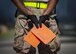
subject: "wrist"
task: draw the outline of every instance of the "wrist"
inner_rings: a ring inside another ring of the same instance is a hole
[[[34,15],[34,14],[30,12],[28,15]]]
[[[49,13],[44,13],[41,15],[49,15]]]
[[[35,15],[30,11],[29,10],[27,15]]]

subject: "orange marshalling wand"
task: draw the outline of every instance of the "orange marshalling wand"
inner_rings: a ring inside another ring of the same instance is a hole
[[[41,40],[44,44],[46,44],[53,40],[56,36],[56,35],[43,24],[42,23],[42,27],[37,29],[35,26],[34,26],[28,34],[29,35],[24,36],[24,40],[26,41],[34,47],[37,47],[39,44]]]

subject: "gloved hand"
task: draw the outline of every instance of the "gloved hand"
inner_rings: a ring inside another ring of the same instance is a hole
[[[38,28],[38,20],[36,16],[34,15],[29,15],[28,14],[27,19],[30,19],[32,22],[33,23],[35,24],[36,28]]]
[[[39,17],[39,23],[40,27],[42,27],[42,23],[45,23],[46,20],[49,20],[49,15],[43,15]]]

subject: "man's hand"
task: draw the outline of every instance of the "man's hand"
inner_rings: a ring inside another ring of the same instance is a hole
[[[25,6],[23,2],[23,0],[11,0],[16,6],[20,11],[26,15],[33,15],[32,11]]]
[[[49,16],[52,12],[54,8],[55,8],[58,1],[59,0],[49,0],[48,2],[48,6],[47,7],[44,11],[42,15],[43,16],[38,17],[41,19],[39,19],[39,23],[40,27],[42,27],[42,23],[45,23],[46,20],[49,20]]]
[[[58,1],[59,0],[49,0],[48,3],[47,8],[44,10],[43,15],[47,15],[51,13],[52,13],[52,12],[56,6],[56,5]]]
[[[38,27],[38,20],[36,16],[34,15],[28,15],[27,18],[31,20],[33,24],[34,23],[36,27],[37,29]]]
[[[45,23],[46,20],[49,20],[49,15],[43,15],[39,17],[39,23],[40,27],[42,27],[42,23]]]

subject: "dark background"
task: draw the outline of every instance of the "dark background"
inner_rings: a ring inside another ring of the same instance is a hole
[[[57,18],[59,21],[59,25],[61,32],[61,36],[60,36],[62,44],[61,47],[61,51],[60,49],[59,54],[76,54],[76,0],[59,0],[59,2],[56,9],[57,17]],[[10,1],[12,0],[0,0],[0,24],[4,24],[8,26],[9,27],[14,27],[15,21],[15,17],[14,16],[16,9],[15,5]],[[5,34],[5,36],[3,33],[3,37],[1,34],[0,37],[0,53],[3,54],[15,54],[15,53],[12,48],[12,44],[14,36],[14,31],[12,28],[8,33],[8,35]],[[7,37],[8,36],[8,39]]]

